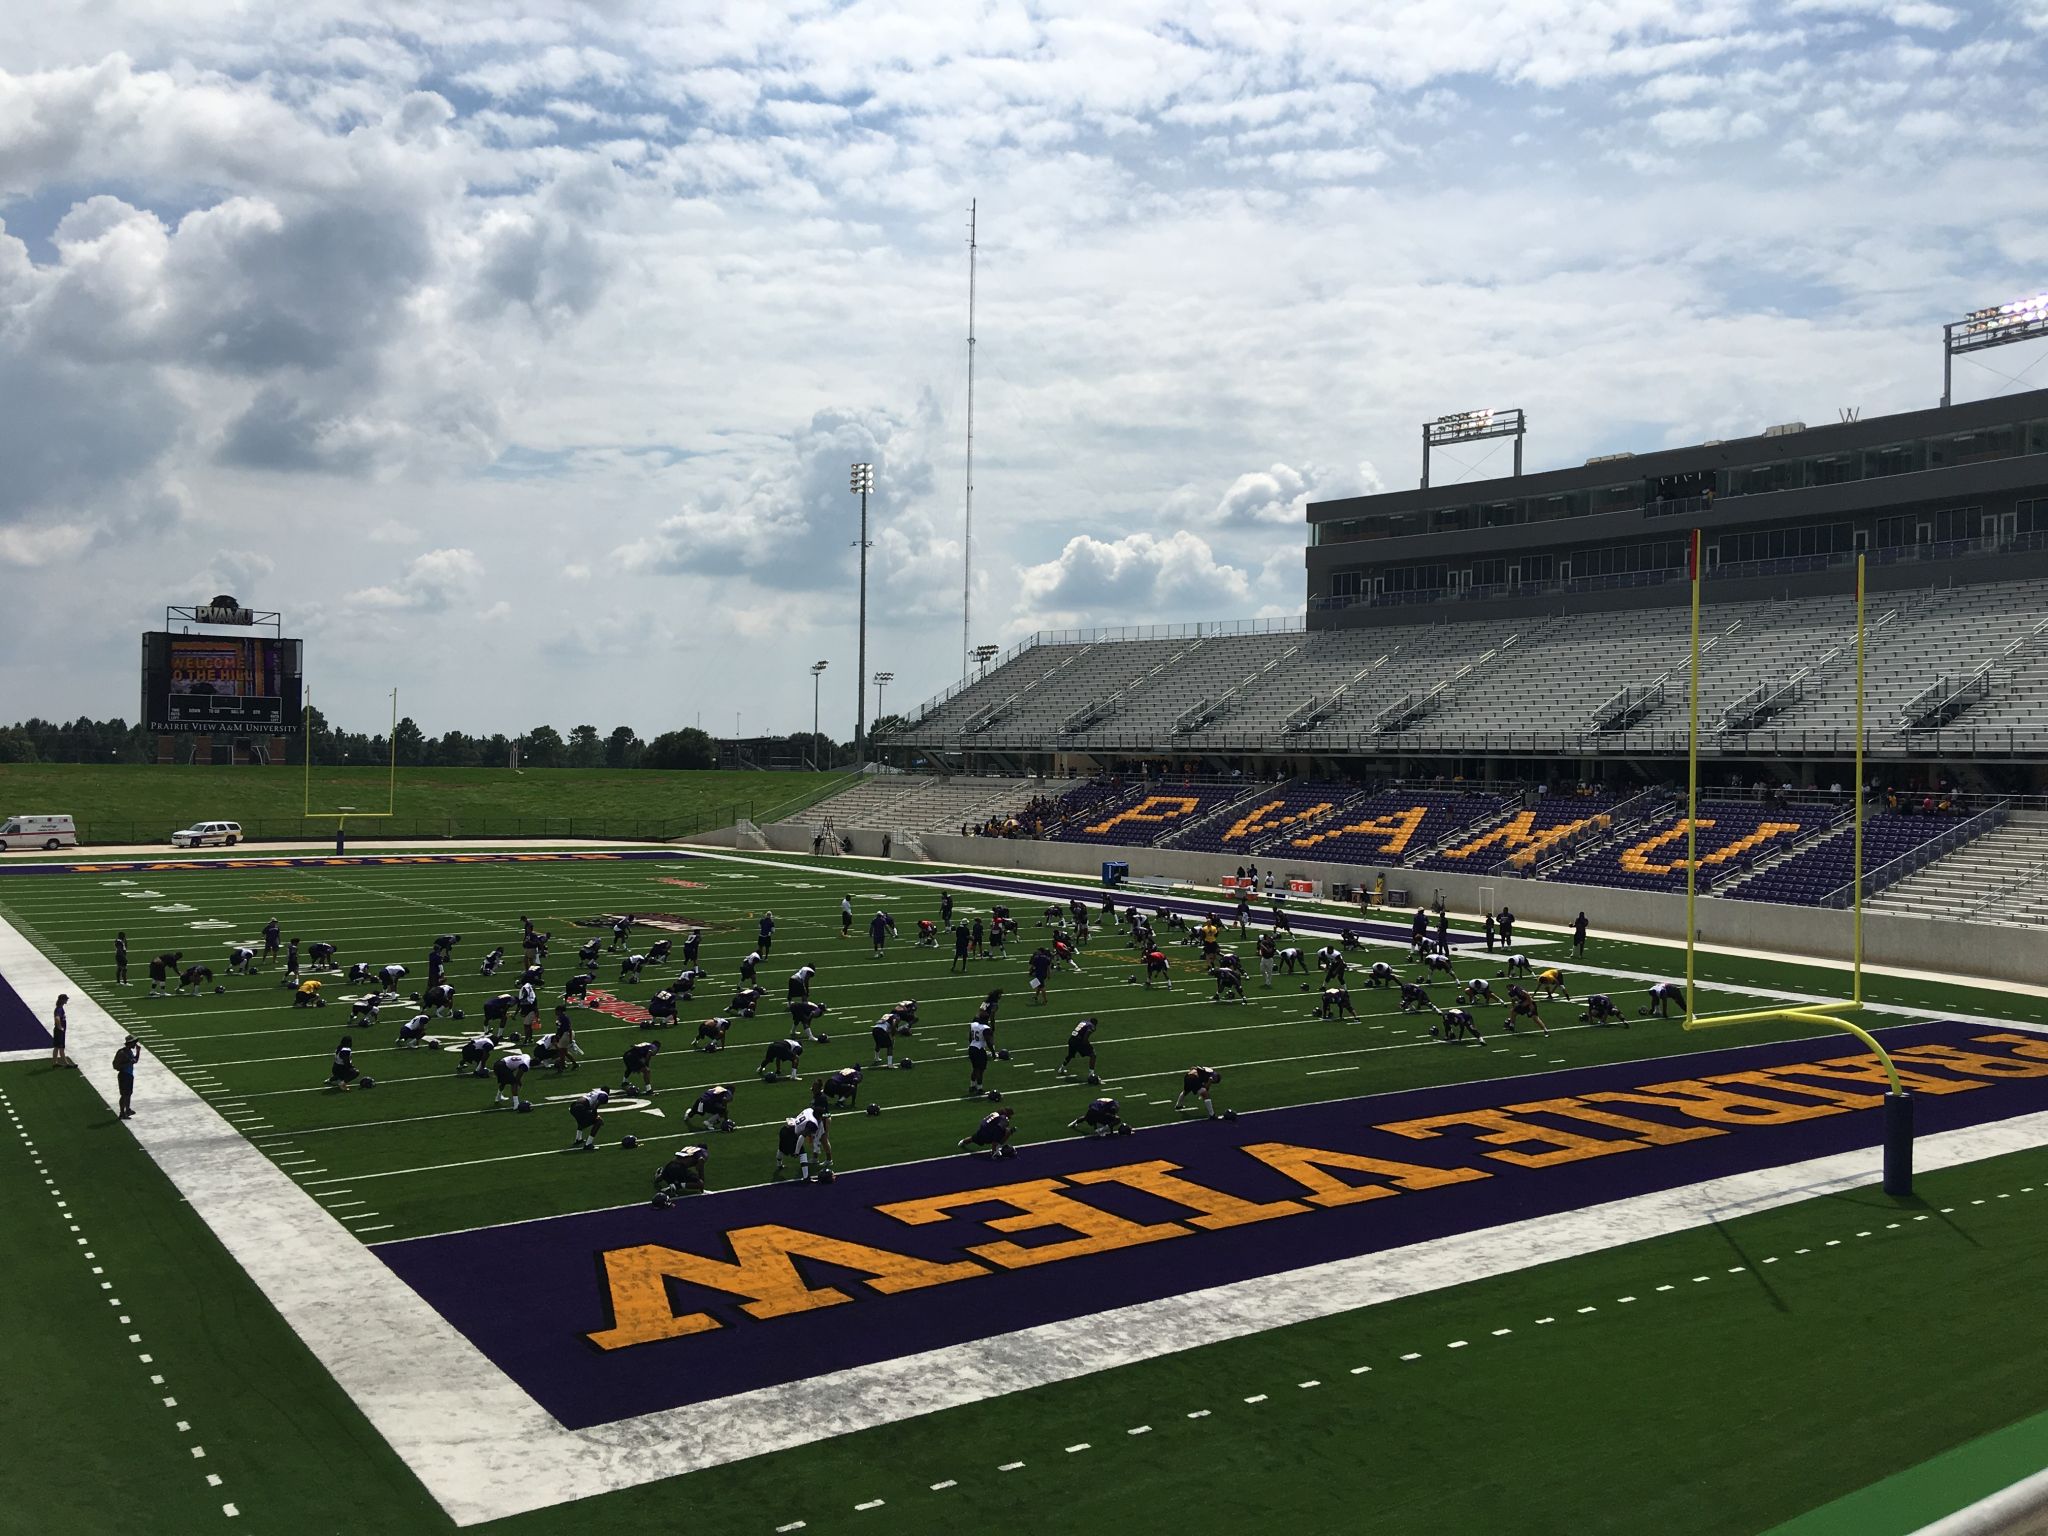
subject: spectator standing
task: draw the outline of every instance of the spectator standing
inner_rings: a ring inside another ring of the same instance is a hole
[[[1511,910],[1504,906],[1499,915],[1499,934],[1501,947],[1512,949],[1512,938],[1515,919]]]
[[[1582,910],[1577,916],[1573,926],[1574,957],[1582,960],[1588,932],[1588,919]]]
[[[119,1106],[118,1117],[124,1119],[133,1118],[132,1097],[135,1081],[136,1069],[142,1054],[141,1046],[134,1035],[129,1035],[114,1056],[113,1066],[117,1080]]]
[[[53,1066],[75,1067],[67,1052],[68,1020],[66,1014],[67,994],[59,994],[55,1004],[52,1021],[53,1051],[51,1060]]]
[[[127,972],[128,962],[128,947],[125,931],[117,932],[115,941],[114,960],[116,974],[115,979],[117,985],[129,985]]]
[[[1485,914],[1484,921],[1484,940],[1486,948],[1490,953],[1495,948],[1496,936],[1496,923],[1493,915],[1490,911]]]

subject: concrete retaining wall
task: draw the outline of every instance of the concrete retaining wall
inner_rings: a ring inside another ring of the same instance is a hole
[[[1583,910],[1594,933],[1684,939],[1684,896],[1523,879],[1419,871],[1395,867],[1261,860],[1262,873],[1314,880],[1326,890],[1331,884],[1367,884],[1384,872],[1390,893],[1406,888],[1408,909],[1443,899],[1454,916],[1471,917],[1506,905],[1525,921],[1568,924]],[[1213,886],[1243,861],[1233,855],[1069,842],[987,839],[944,833],[891,831],[891,856],[906,857],[920,844],[926,861],[1097,878],[1104,860],[1126,860],[1133,876],[1154,876]],[[1865,913],[1865,959],[1872,964],[1928,969],[1989,979],[2039,982],[2039,965],[2029,961],[2039,942],[2017,929],[1947,922],[1887,913]],[[1838,960],[1850,953],[1852,920],[1850,912],[1706,897],[1696,904],[1700,942]],[[811,834],[807,826],[762,828],[771,848],[808,854]],[[879,857],[883,832],[876,829],[841,830],[855,855]]]

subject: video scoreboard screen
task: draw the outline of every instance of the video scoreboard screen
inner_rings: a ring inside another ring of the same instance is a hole
[[[154,632],[143,635],[142,716],[146,730],[162,733],[286,735],[299,730],[302,690],[301,643],[299,639],[243,637]]]

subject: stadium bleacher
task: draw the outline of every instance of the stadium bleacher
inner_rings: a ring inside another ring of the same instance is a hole
[[[1845,817],[1843,825],[1779,861],[1717,892],[1740,900],[1808,905],[1819,904],[1850,885],[1854,869],[1854,830]],[[1867,819],[1864,830],[1864,869],[1873,872],[1940,837],[1965,818],[1960,816],[1927,816],[1880,813]]]
[[[1511,738],[1541,735],[1562,751],[1615,743],[1594,724],[1597,709],[1627,687],[1657,696],[1626,728],[1630,750],[1682,751],[1690,701],[1689,628],[1682,608],[1663,607],[1343,629],[1191,627],[1180,635],[1100,631],[1029,642],[973,684],[925,705],[893,741],[912,747],[1090,751],[1478,750]],[[1979,681],[1945,731],[1995,733],[2048,749],[2048,580],[1954,586],[1928,585],[1870,596],[1867,615],[1866,723],[1874,741],[1899,734],[1906,707],[1943,681]],[[1854,725],[1854,608],[1845,594],[1754,602],[1709,603],[1702,616],[1701,723],[1705,735],[1741,745],[1766,734],[1774,751],[1834,750]]]
[[[1571,843],[1596,837],[1610,828],[1614,810],[1626,796],[1601,791],[1541,797],[1532,807],[1511,806],[1507,814],[1486,825],[1474,827],[1417,863],[1419,869],[1435,871],[1482,873],[1503,862],[1516,872],[1533,874],[1544,856]]]
[[[1717,884],[1772,853],[1822,829],[1841,813],[1830,805],[1703,799],[1699,804],[1696,855],[1703,885]],[[1682,891],[1686,882],[1687,823],[1681,806],[1677,812],[1611,840],[1545,873],[1544,878],[1565,882],[1651,891]]]

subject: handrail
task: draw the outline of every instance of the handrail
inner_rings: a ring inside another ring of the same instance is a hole
[[[2001,800],[1952,827],[1947,831],[1873,870],[1866,870],[1862,878],[1863,894],[1867,899],[1954,849],[1994,829],[2008,819],[2011,808],[2009,798]],[[1830,908],[1845,908],[1853,902],[1856,883],[1854,878],[1824,896],[1818,904]]]

